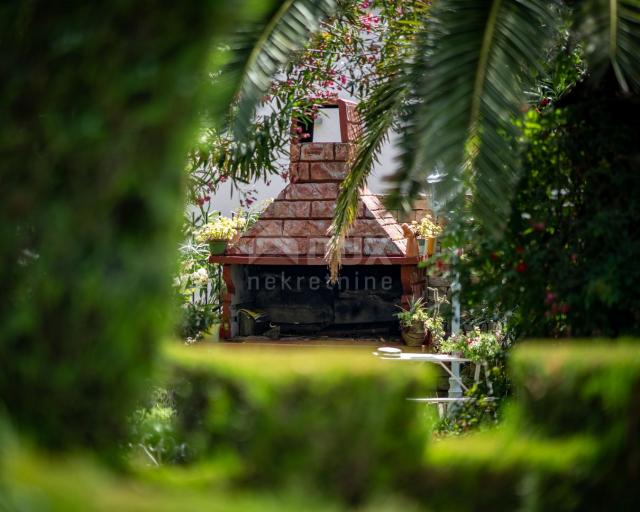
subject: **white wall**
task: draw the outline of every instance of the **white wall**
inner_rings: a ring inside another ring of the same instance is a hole
[[[375,165],[372,174],[369,179],[368,186],[375,193],[383,193],[387,187],[383,181],[384,177],[389,176],[397,168],[397,164],[394,160],[398,152],[394,144],[398,137],[394,133],[390,140],[382,149],[380,163]],[[329,142],[340,141],[339,120],[337,107],[328,109],[322,109],[322,117],[318,119],[314,125],[314,142]],[[239,202],[241,198],[236,191],[232,196],[232,188],[229,182],[221,185],[212,200],[213,209],[218,210],[227,215],[240,206]],[[269,185],[263,182],[258,182],[244,188],[257,190],[257,201],[276,197],[287,183],[278,176],[274,176]],[[286,166],[289,159],[284,159],[280,162]]]

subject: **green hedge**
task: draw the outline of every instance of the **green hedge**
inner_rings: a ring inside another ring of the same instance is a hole
[[[100,6],[85,1],[58,2],[33,1],[3,2],[0,8],[0,31],[3,49],[0,58],[0,209],[0,401],[19,428],[53,449],[76,445],[105,448],[124,432],[126,415],[155,358],[155,345],[168,328],[171,292],[169,278],[173,270],[178,223],[181,217],[182,173],[191,126],[199,105],[197,99],[212,37],[232,28],[237,6],[218,0],[167,2],[116,1]]]
[[[189,443],[196,457],[189,465],[140,470],[131,475],[116,475],[84,460],[68,457],[46,458],[21,448],[0,431],[0,510],[267,510],[341,510],[357,503],[374,510],[514,511],[634,510],[640,498],[638,485],[640,432],[640,346],[631,342],[522,344],[513,351],[511,363],[516,393],[501,427],[460,438],[452,437],[430,442],[423,408],[405,400],[408,395],[424,395],[435,379],[423,366],[377,360],[366,351],[228,346],[168,346],[164,356],[169,366],[165,380],[173,386],[178,412],[177,434]]]
[[[640,350],[636,341],[622,339],[596,341],[592,340],[528,343],[518,348],[511,357],[510,365],[513,378],[518,388],[516,398],[521,417],[520,423],[523,429],[551,436],[567,435],[579,432],[589,433],[603,437],[613,435],[624,436],[633,422],[638,420],[638,394],[640,390]]]
[[[186,440],[198,458],[235,455],[239,458],[241,468],[239,478],[245,484],[263,486],[287,486],[297,484],[354,502],[397,486],[399,482],[412,480],[418,472],[429,425],[423,415],[424,408],[406,400],[410,396],[423,396],[432,385],[434,375],[429,368],[377,360],[366,350],[331,350],[316,348],[253,349],[229,346],[220,348],[192,347],[171,347],[168,351],[173,368],[172,386],[175,390],[179,437]]]
[[[241,512],[278,512],[292,510],[301,510],[329,512],[343,510],[339,505],[316,495],[312,497],[296,492],[231,490],[226,486],[218,469],[201,468],[156,470],[138,474],[119,474],[83,456],[58,455],[52,456],[27,448],[15,439],[0,435],[1,452],[0,465],[0,511],[7,512],[173,512],[198,511],[225,512],[231,510]]]
[[[432,444],[428,451],[421,484],[415,487],[415,495],[435,510],[548,510],[561,511],[584,510],[631,510],[637,508],[640,492],[637,483],[640,476],[640,346],[632,340],[592,342],[587,340],[525,343],[513,350],[510,360],[515,396],[501,428],[459,439],[449,439]]]

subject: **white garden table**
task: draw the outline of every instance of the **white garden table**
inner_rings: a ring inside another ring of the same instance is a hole
[[[382,347],[372,354],[384,360],[427,363],[436,364],[443,368],[450,377],[448,394],[449,398],[460,398],[463,391],[467,392],[468,388],[462,381],[460,374],[460,368],[461,364],[472,363],[472,360],[456,356],[442,354],[422,353],[413,353],[403,352],[399,349],[387,347]],[[480,363],[476,363],[475,376],[475,383],[479,382],[480,374]],[[451,368],[447,365],[450,364]]]
[[[438,405],[441,414],[446,411],[447,407],[450,403],[460,403],[471,399],[462,397],[463,391],[467,392],[468,388],[463,382],[460,376],[460,369],[461,365],[471,363],[475,364],[474,379],[475,384],[479,383],[481,368],[484,369],[485,378],[491,394],[492,388],[489,378],[487,364],[483,362],[475,362],[470,359],[451,355],[426,353],[418,353],[402,352],[402,350],[392,347],[382,347],[372,354],[383,360],[437,364],[446,371],[449,376],[448,398],[407,398],[409,400],[428,403]]]

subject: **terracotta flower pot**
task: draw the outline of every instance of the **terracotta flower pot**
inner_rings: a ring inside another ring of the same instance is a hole
[[[213,255],[220,255],[224,253],[226,249],[228,242],[227,240],[214,240],[209,242],[210,253]]]
[[[425,336],[425,332],[424,325],[419,322],[415,322],[409,327],[403,327],[401,333],[404,341],[406,345],[414,347],[421,346],[424,340]]]

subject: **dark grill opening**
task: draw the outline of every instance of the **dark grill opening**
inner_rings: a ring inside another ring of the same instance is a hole
[[[282,334],[366,335],[397,332],[397,321],[393,315],[397,312],[402,296],[402,287],[399,267],[386,265],[356,265],[343,267],[338,283],[331,285],[328,281],[328,270],[326,266],[246,265],[239,267],[235,274],[236,295],[242,299],[235,304],[236,311],[245,308],[266,313],[271,323],[279,326]]]

